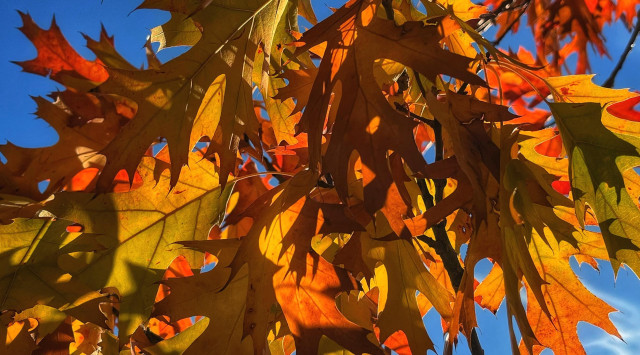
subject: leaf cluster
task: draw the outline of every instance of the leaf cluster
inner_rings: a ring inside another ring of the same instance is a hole
[[[18,63],[27,72],[47,76],[66,89],[36,100],[39,115],[58,132],[60,141],[46,148],[22,148],[9,143],[0,147],[7,163],[0,163],[0,353],[289,354],[370,353],[424,354],[435,347],[422,319],[431,308],[440,315],[447,341],[442,353],[451,354],[462,333],[474,355],[483,351],[477,335],[476,304],[495,312],[505,303],[513,353],[534,354],[550,347],[556,354],[585,353],[577,335],[577,322],[589,322],[620,338],[608,314],[616,310],[588,290],[570,268],[571,258],[598,268],[598,260],[608,260],[616,272],[622,264],[640,275],[640,178],[634,169],[640,162],[640,120],[635,110],[640,94],[597,86],[591,82],[586,48],[589,43],[605,54],[602,25],[622,17],[631,28],[637,2],[510,0],[476,5],[467,0],[422,0],[419,7],[406,0],[352,0],[319,22],[308,0],[145,0],[138,8],[170,11],[171,19],[151,31],[146,68],[133,67],[118,53],[104,28],[98,41],[87,37],[87,46],[97,56],[92,62],[77,54],[54,23],[44,31],[24,13],[22,31],[39,51],[35,59]],[[537,42],[536,52],[507,53],[496,47],[505,34],[515,31],[525,12]],[[160,48],[190,46],[185,53],[164,63],[157,59],[150,42],[160,42]],[[490,274],[479,283],[474,268],[484,258],[494,263]],[[579,53],[574,75],[562,75],[566,55]],[[481,32],[492,23],[499,26],[496,42],[489,42]],[[300,34],[299,15],[314,26]],[[435,159],[424,159],[428,150],[435,150]]]

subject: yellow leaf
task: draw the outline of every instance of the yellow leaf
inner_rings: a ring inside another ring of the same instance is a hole
[[[164,137],[168,144],[171,163],[171,187],[177,183],[181,169],[188,161],[192,131],[196,116],[210,86],[222,74],[227,76],[220,122],[215,131],[207,131],[206,135],[212,140],[208,153],[216,152],[220,157],[220,180],[223,186],[228,178],[228,174],[235,172],[235,161],[239,142],[246,134],[255,146],[261,145],[258,136],[259,125],[253,109],[252,90],[252,75],[258,43],[263,43],[266,48],[270,48],[278,2],[271,0],[233,2],[233,7],[226,6],[226,1],[217,0],[199,4],[188,4],[181,11],[203,26],[202,38],[186,53],[164,64],[160,68],[137,71],[109,68],[109,79],[99,88],[102,93],[119,95],[134,100],[138,105],[138,113],[102,152],[107,157],[107,162],[97,184],[99,190],[107,191],[119,170],[125,169],[131,179],[143,154],[158,137]],[[155,4],[145,2],[142,6],[146,8],[157,6],[161,9],[176,10],[169,4]]]
[[[196,25],[192,18],[185,14],[179,13],[173,13],[169,21],[160,26],[154,27],[151,31],[151,42],[157,42],[160,44],[158,51],[168,47],[181,46],[193,46],[199,41],[202,36],[202,32]]]
[[[171,338],[160,342],[150,347],[144,348],[144,351],[152,355],[182,355],[189,345],[193,343],[195,339],[202,335],[210,322],[209,318],[205,318],[200,320],[190,327]],[[216,349],[217,352],[220,348],[208,348],[211,349]],[[214,337],[219,335],[215,334]]]
[[[349,241],[345,247],[359,246],[362,255],[353,255],[353,250],[347,254],[345,248],[341,257],[337,256],[335,262],[342,263],[346,258],[363,260],[361,266],[375,272],[375,281],[380,291],[378,302],[378,320],[375,325],[380,328],[380,341],[383,342],[396,331],[402,330],[407,337],[412,353],[426,353],[428,349],[433,349],[433,345],[424,327],[416,294],[417,290],[427,298],[444,319],[450,319],[452,312],[449,304],[453,299],[452,294],[442,286],[426,268],[411,242],[403,239],[396,239],[384,241],[372,238],[366,233],[357,233]],[[350,271],[367,275],[370,271],[353,269]]]
[[[104,316],[98,311],[98,303],[107,300],[93,288],[75,279],[65,270],[61,269],[57,262],[59,257],[74,252],[90,250],[94,250],[99,247],[94,236],[67,232],[67,228],[71,223],[63,220],[35,219],[16,219],[12,224],[0,226],[0,253],[4,265],[0,269],[0,309],[24,310],[41,303],[65,311],[79,319],[104,325]]]
[[[172,190],[166,163],[149,157],[144,158],[139,170],[144,185],[130,192],[96,195],[88,193],[60,193],[44,207],[58,217],[69,219],[82,224],[86,232],[100,234],[99,239],[108,249],[88,258],[85,267],[74,273],[74,278],[98,289],[105,287],[116,287],[122,297],[120,307],[119,326],[122,342],[149,314],[158,287],[153,283],[161,280],[164,271],[175,257],[183,254],[194,267],[202,264],[202,254],[195,251],[186,253],[171,243],[186,240],[206,240],[210,228],[221,221],[230,189],[221,190],[214,164],[192,152],[191,168],[184,173]]]

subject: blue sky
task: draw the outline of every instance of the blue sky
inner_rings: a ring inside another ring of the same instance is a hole
[[[81,32],[94,38],[98,37],[102,22],[110,35],[115,35],[116,48],[135,66],[141,66],[145,61],[143,46],[151,28],[168,20],[169,14],[160,11],[150,10],[131,11],[142,1],[120,0],[67,0],[63,1],[21,0],[21,1],[0,1],[0,43],[4,49],[0,53],[0,118],[0,144],[9,140],[15,144],[28,147],[47,146],[57,142],[57,135],[46,123],[34,116],[35,105],[29,96],[45,96],[52,91],[64,88],[47,78],[21,72],[20,67],[10,62],[28,60],[36,57],[36,50],[17,28],[22,25],[17,10],[29,12],[40,27],[48,28],[53,14],[64,34],[78,52],[88,58],[94,58],[86,47]],[[640,353],[640,307],[637,303],[640,298],[640,282],[631,271],[622,268],[615,283],[611,267],[606,263],[601,263],[601,271],[597,272],[586,264],[579,268],[574,260],[572,265],[577,275],[593,293],[604,299],[621,312],[609,315],[626,341],[625,343],[588,324],[579,324],[578,333],[589,354],[614,354],[631,355]],[[503,305],[495,317],[490,312],[477,308],[480,330],[480,339],[487,354],[509,354],[506,312]],[[605,27],[606,42],[612,59],[591,55],[592,70],[598,74],[595,79],[596,83],[602,83],[608,76],[629,38],[629,32],[620,24]],[[616,79],[616,87],[640,90],[640,73],[637,69],[640,62],[640,51],[636,50],[629,55],[626,65]],[[439,319],[436,313],[430,312],[425,318],[427,328],[436,345],[438,352],[442,350],[443,342]],[[532,40],[529,29],[521,26],[519,35],[506,37],[502,45],[516,50],[521,44],[531,48]],[[318,18],[324,18],[330,14],[329,6],[339,7],[342,2],[334,0],[312,1]],[[477,268],[477,274],[484,277],[492,266],[489,261],[483,260]],[[159,53],[160,60],[167,60],[181,51],[169,49]],[[457,354],[469,354],[464,343],[457,348]],[[491,36],[494,31],[490,30],[486,35]]]

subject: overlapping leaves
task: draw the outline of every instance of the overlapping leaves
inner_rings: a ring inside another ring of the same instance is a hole
[[[55,146],[30,150],[7,145],[0,148],[8,163],[0,165],[0,230],[1,298],[3,351],[58,349],[83,352],[202,353],[307,353],[334,351],[381,354],[387,347],[402,353],[423,353],[434,347],[421,319],[431,306],[439,313],[449,336],[445,352],[450,352],[460,330],[474,349],[475,303],[495,311],[506,297],[514,352],[538,352],[547,346],[557,353],[583,353],[576,331],[577,322],[586,321],[618,335],[607,315],[614,309],[590,293],[571,271],[569,257],[597,266],[596,258],[626,264],[638,272],[639,180],[634,170],[639,153],[635,93],[596,87],[587,76],[554,77],[557,67],[538,72],[505,58],[471,27],[486,9],[466,1],[424,2],[426,16],[407,1],[352,0],[319,23],[308,1],[145,0],[139,7],[171,11],[172,19],[152,31],[151,39],[163,47],[192,46],[185,54],[162,64],[150,53],[148,70],[135,69],[115,51],[112,41],[103,30],[100,41],[87,40],[97,59],[89,62],[73,51],[54,23],[49,31],[40,30],[25,14],[23,31],[37,46],[38,58],[21,64],[25,70],[55,79],[67,87],[51,101],[37,98],[38,112],[62,137]],[[588,40],[598,45],[600,24],[593,25],[590,13],[560,23],[578,23],[582,32],[565,51],[581,47]],[[487,69],[489,82],[505,89],[500,97],[526,114],[516,119],[506,106],[496,105],[478,69]],[[497,264],[482,284],[475,281],[474,266],[485,257]],[[542,29],[541,40],[558,40],[568,33],[565,28]],[[428,165],[421,153],[435,140],[437,162]],[[296,16],[301,15],[315,25],[300,36]],[[564,9],[553,7],[529,13],[554,18]],[[529,110],[552,95],[551,112]],[[511,315],[523,336],[518,350]],[[583,231],[585,224],[599,223],[600,233]],[[543,130],[551,113],[558,127]],[[459,247],[468,242],[466,259],[460,259]],[[519,290],[524,283],[527,291],[526,310]],[[40,193],[37,183],[49,179],[49,188]],[[237,178],[225,187],[231,173]]]

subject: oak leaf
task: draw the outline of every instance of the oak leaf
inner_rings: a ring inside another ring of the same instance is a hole
[[[192,152],[192,168],[184,173],[170,193],[170,180],[167,163],[150,157],[144,158],[139,170],[143,183],[141,187],[130,192],[95,195],[91,193],[73,192],[58,193],[53,200],[45,205],[45,209],[59,217],[69,219],[81,224],[86,232],[100,234],[99,240],[108,248],[92,258],[88,259],[85,265],[74,273],[74,278],[97,288],[116,287],[121,296],[119,323],[120,335],[131,334],[137,326],[150,312],[156,293],[154,282],[160,281],[164,271],[175,257],[182,254],[192,266],[201,265],[203,258],[199,252],[184,253],[170,243],[188,239],[195,240],[207,239],[211,226],[221,222],[230,188],[222,189],[213,163]]]
[[[13,223],[0,227],[0,252],[3,256],[3,265],[0,277],[0,307],[4,310],[22,311],[37,305],[46,305],[57,309],[84,321],[89,321],[106,327],[105,318],[98,308],[99,303],[108,301],[104,296],[87,285],[73,278],[69,266],[64,259],[72,253],[81,252],[93,253],[103,248],[93,235],[67,231],[72,222],[49,219],[16,219]],[[45,318],[51,319],[54,313],[49,313]]]
[[[527,316],[541,345],[552,349],[555,354],[586,354],[577,333],[577,323],[583,321],[591,323],[620,338],[619,334],[608,315],[616,310],[605,302],[589,292],[574,273],[569,263],[569,257],[577,251],[573,247],[562,242],[551,239],[545,240],[534,232],[529,248],[535,263],[542,277],[548,284],[543,286],[543,294],[552,318],[545,316],[536,302],[529,301],[527,305]],[[543,348],[535,346],[533,354],[539,354]],[[532,299],[529,287],[527,287],[528,300]]]
[[[347,186],[347,162],[355,151],[362,158],[363,170],[364,200],[367,211],[372,214],[384,206],[386,215],[397,234],[406,237],[409,233],[405,231],[395,212],[391,212],[398,203],[399,196],[389,168],[387,157],[389,150],[399,154],[413,172],[421,171],[427,165],[413,142],[413,129],[416,124],[404,114],[397,111],[387,102],[374,76],[374,61],[386,58],[415,69],[432,81],[440,74],[449,75],[477,85],[484,85],[483,81],[468,70],[471,59],[443,50],[438,43],[442,38],[436,26],[428,26],[418,21],[409,21],[398,27],[393,21],[380,18],[377,14],[378,4],[374,1],[351,1],[332,15],[309,30],[297,42],[296,55],[323,43],[327,44],[309,95],[310,99],[300,121],[300,130],[309,133],[309,144],[310,168],[315,170],[322,164],[322,172],[331,174],[341,198],[345,200],[349,194]],[[334,112],[326,125],[331,132],[326,152],[321,148],[323,133],[329,109]],[[375,192],[390,191],[387,196]]]
[[[640,232],[636,230],[640,223],[640,211],[627,192],[622,172],[637,166],[640,156],[640,140],[634,137],[612,132],[605,127],[601,121],[603,116],[603,108],[597,103],[572,104],[568,103],[554,103],[549,105],[558,123],[569,158],[569,172],[576,212],[579,221],[583,226],[587,203],[594,212],[607,247],[612,265],[616,271],[621,263],[627,263],[635,272],[640,272],[640,239],[638,239]]]
[[[235,2],[233,7],[226,6],[224,1],[210,1],[200,4],[178,2],[181,7],[161,2],[145,2],[142,7],[176,11],[192,16],[193,21],[200,23],[203,29],[202,38],[186,53],[164,64],[160,68],[137,71],[109,68],[109,80],[100,86],[100,93],[120,95],[135,101],[139,106],[138,113],[103,151],[107,162],[98,182],[98,189],[104,191],[108,189],[118,171],[124,168],[131,178],[141,157],[155,139],[163,136],[168,144],[171,163],[171,186],[177,184],[182,166],[188,164],[188,153],[203,134],[212,141],[207,154],[219,154],[220,180],[223,186],[227,181],[228,173],[235,173],[235,162],[239,142],[246,134],[256,147],[260,146],[258,135],[258,123],[254,113],[251,92],[253,61],[260,42],[269,49],[274,30],[273,19],[277,14],[278,4],[272,0],[256,1]],[[201,128],[195,127],[197,115],[210,87],[223,74],[225,85],[219,124],[211,125],[201,120],[207,129],[203,133]],[[199,136],[192,139],[192,133]]]
[[[38,51],[38,55],[35,59],[23,62],[17,63],[26,71],[44,76],[48,76],[64,85],[75,84],[77,79],[86,80],[90,81],[96,84],[103,82],[108,78],[108,74],[101,60],[89,61],[80,56],[65,39],[54,19],[52,21],[50,29],[46,30],[39,28],[28,14],[20,13],[23,23],[21,30],[29,39],[34,45]]]
[[[264,195],[245,211],[229,219],[227,223],[234,223],[245,217],[253,218],[253,225],[248,234],[241,239],[241,244],[230,266],[233,278],[246,263],[249,267],[249,288],[246,297],[246,310],[242,335],[252,337],[254,352],[261,352],[266,346],[267,332],[275,325],[279,308],[283,313],[296,343],[297,352],[317,352],[321,336],[325,335],[351,351],[377,354],[382,352],[373,341],[371,332],[347,320],[336,308],[335,298],[338,293],[357,289],[357,283],[347,271],[332,265],[311,250],[311,238],[318,233],[331,232],[357,227],[355,222],[344,220],[340,205],[324,205],[310,199],[307,195],[317,182],[317,175],[307,171],[297,175],[286,183]]]
[[[248,286],[247,268],[242,269],[233,279],[229,281],[230,271],[227,267],[229,261],[220,261],[212,271],[183,278],[175,278],[163,281],[163,285],[169,286],[170,294],[154,306],[153,315],[167,315],[173,321],[194,316],[203,316],[207,318],[195,323],[197,324],[207,319],[207,324],[198,336],[189,345],[182,348],[183,351],[196,354],[206,352],[211,349],[215,349],[219,354],[233,354],[243,350],[242,320],[246,311],[244,300]],[[229,240],[229,246],[233,251],[228,255],[233,255],[239,244],[237,240]],[[249,343],[249,352],[252,347]]]
[[[353,255],[353,249],[343,249],[336,257],[334,263],[345,264],[346,267],[367,267],[363,270],[351,269],[352,273],[374,274],[375,282],[380,291],[380,297],[378,301],[378,321],[374,324],[380,328],[380,341],[385,342],[394,332],[402,330],[407,337],[412,353],[425,353],[429,349],[433,349],[433,344],[426,332],[423,323],[416,296],[416,292],[423,294],[433,305],[444,319],[448,319],[452,315],[449,303],[452,299],[451,295],[434,277],[426,268],[411,242],[402,239],[388,240],[377,240],[365,233],[358,233],[351,238],[345,247],[353,246],[361,251],[361,255]],[[358,264],[352,264],[351,260],[363,260]]]
[[[56,144],[50,147],[38,148],[24,148],[8,143],[0,146],[0,151],[7,159],[7,164],[0,164],[0,192],[27,197],[39,201],[69,185],[76,174],[87,168],[102,168],[105,159],[99,153],[120,130],[122,117],[117,113],[115,107],[107,102],[101,102],[94,96],[80,94],[82,98],[88,100],[87,105],[75,111],[68,108],[62,100],[52,103],[41,97],[35,99],[38,106],[37,115],[41,117],[55,129],[61,138]],[[79,113],[89,113],[88,107],[97,111],[96,118],[90,116],[86,118],[86,122],[82,122],[83,118]],[[49,184],[43,192],[39,191],[38,183],[48,180]],[[77,104],[78,98],[74,97]],[[64,94],[60,97],[69,96]]]

